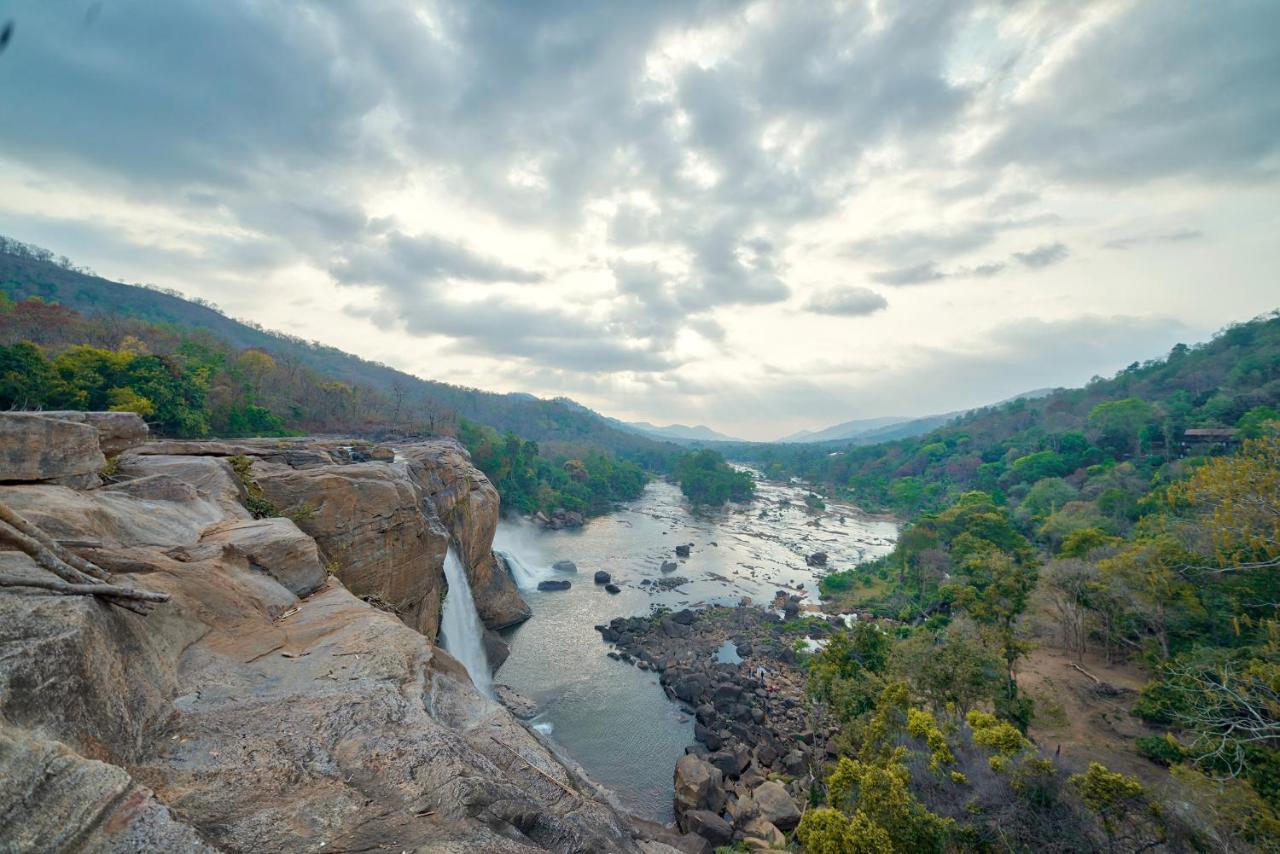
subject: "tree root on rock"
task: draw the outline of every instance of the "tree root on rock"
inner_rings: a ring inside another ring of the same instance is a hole
[[[39,528],[22,517],[4,503],[0,501],[0,539],[15,545],[38,565],[57,576],[59,580],[30,578],[22,576],[0,575],[0,587],[25,587],[48,590],[65,595],[91,595],[100,597],[112,604],[143,615],[148,614],[154,604],[170,600],[168,594],[105,583],[110,575],[100,567],[71,552]]]

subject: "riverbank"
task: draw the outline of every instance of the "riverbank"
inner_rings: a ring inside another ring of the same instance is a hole
[[[698,834],[715,846],[740,840],[757,847],[779,843],[782,833],[793,829],[807,801],[810,785],[825,761],[835,754],[836,727],[821,719],[807,701],[803,669],[793,648],[798,640],[823,636],[844,624],[837,618],[782,619],[780,611],[745,605],[735,607],[715,606],[697,610],[661,611],[648,617],[618,618],[596,627],[604,641],[613,645],[607,657],[657,675],[667,697],[694,720],[693,742],[674,766],[674,812],[680,831]],[[780,591],[775,604],[796,600]]]
[[[534,700],[538,710],[531,722],[563,747],[597,781],[613,790],[631,813],[662,824],[674,821],[672,768],[688,746],[696,743],[694,716],[668,700],[656,672],[622,665],[606,656],[613,649],[593,627],[620,617],[649,618],[655,610],[736,606],[745,599],[768,604],[780,588],[797,597],[793,610],[814,604],[819,577],[887,552],[896,538],[896,525],[862,516],[855,508],[833,504],[818,512],[805,506],[803,486],[761,482],[755,503],[691,514],[676,484],[658,480],[647,485],[643,496],[607,516],[591,519],[580,529],[547,531],[506,519],[498,527],[493,549],[519,564],[516,580],[535,617],[504,634],[511,654],[495,678]],[[537,591],[537,583],[547,578],[571,582],[568,590]],[[593,580],[596,571],[606,571],[620,592],[611,594]],[[829,555],[826,567],[808,565],[806,558],[821,550]],[[552,564],[572,560],[577,572],[556,571]],[[676,546],[689,546],[686,556],[677,555]]]

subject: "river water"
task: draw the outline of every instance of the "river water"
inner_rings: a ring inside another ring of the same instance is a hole
[[[819,571],[806,567],[805,556],[820,550],[829,554],[827,571],[845,569],[890,551],[897,532],[895,523],[867,516],[852,507],[832,504],[822,511],[810,511],[804,504],[805,489],[797,485],[759,482],[756,502],[705,514],[690,514],[676,485],[654,480],[638,499],[575,530],[543,531],[523,522],[503,521],[493,547],[524,564],[517,580],[533,586],[540,577],[571,580],[569,591],[521,590],[534,616],[510,633],[511,655],[494,678],[537,701],[539,713],[532,723],[552,738],[597,781],[612,789],[633,814],[659,821],[670,821],[674,763],[693,740],[693,723],[664,694],[654,674],[605,657],[608,648],[594,627],[615,617],[646,614],[658,604],[674,608],[736,603],[748,596],[757,604],[769,602],[777,589],[807,590],[816,602]],[[690,582],[672,591],[652,592],[639,582],[662,577],[662,562],[675,561],[679,568],[667,574],[688,578]],[[613,596],[592,581],[594,571],[607,570],[623,592]],[[577,574],[560,573],[549,568],[558,559],[576,562]],[[689,558],[675,557],[675,545],[693,544]]]

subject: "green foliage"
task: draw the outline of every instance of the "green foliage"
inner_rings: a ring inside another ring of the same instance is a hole
[[[727,464],[721,454],[708,448],[687,453],[677,458],[672,471],[683,492],[695,506],[702,505],[718,506],[728,501],[742,502],[749,501],[754,497],[754,479],[750,472],[736,469]]]
[[[471,453],[473,463],[487,475],[501,495],[503,510],[523,513],[550,512],[559,508],[592,516],[607,512],[616,502],[638,497],[647,481],[644,471],[636,464],[597,452],[587,452],[579,459],[560,458],[546,455],[536,442],[526,441],[512,433],[500,436],[492,429],[464,420],[459,424],[459,438]]]
[[[228,458],[229,463],[246,490],[245,506],[255,519],[277,517],[281,515],[280,511],[272,501],[266,497],[262,489],[252,477],[251,469],[253,462],[251,458],[241,455]]]

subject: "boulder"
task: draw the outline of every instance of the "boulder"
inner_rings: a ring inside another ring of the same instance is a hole
[[[745,822],[741,829],[744,840],[749,850],[786,850],[787,846],[786,836],[780,829],[764,818],[757,816]]]
[[[671,619],[664,619],[661,625],[664,632],[668,637],[677,638],[687,638],[691,636],[692,631],[689,625],[678,623]]]
[[[748,795],[740,795],[728,800],[726,804],[726,813],[735,827],[742,828],[746,823],[759,816],[759,809],[753,798]]]
[[[806,564],[811,567],[823,567],[827,565],[828,559],[828,554],[820,551],[811,554],[806,557]]]
[[[689,625],[694,622],[696,615],[691,609],[683,609],[672,614],[671,619],[678,624]]]
[[[543,580],[538,583],[537,588],[540,591],[559,591],[571,589],[571,582],[567,580]]]
[[[496,672],[508,658],[510,653],[510,646],[498,633],[490,629],[485,629],[482,638],[487,661],[491,672]]]
[[[793,830],[799,823],[802,814],[783,784],[773,781],[767,781],[756,787],[751,796],[758,806],[762,818],[783,831]]]
[[[708,810],[692,810],[685,813],[682,818],[682,825],[686,832],[693,833],[706,839],[714,846],[726,845],[733,840],[733,827],[716,813]]]
[[[89,411],[49,411],[43,413],[44,417],[50,417],[88,425],[97,431],[100,449],[105,456],[112,457],[143,444],[148,439],[149,429],[142,417],[133,412]]]
[[[107,463],[100,448],[98,431],[86,424],[30,413],[0,412],[0,482],[32,482],[47,481],[82,488],[98,483],[98,473]]]
[[[257,461],[249,472],[264,494],[281,512],[295,520],[299,528],[314,538],[338,578],[354,595],[375,602],[399,615],[404,622],[434,641],[438,630],[443,587],[442,565],[451,536],[413,481],[395,467],[380,463],[333,464],[301,469]]]
[[[737,760],[731,752],[717,751],[712,753],[707,757],[706,761],[718,769],[726,780],[737,776]]]
[[[214,544],[222,548],[225,554],[247,560],[250,568],[268,574],[296,596],[305,597],[321,587],[326,581],[326,572],[321,562],[315,540],[303,533],[291,520],[284,518],[238,520],[214,529],[202,538],[203,542]]]
[[[552,564],[552,568],[554,571],[567,573],[575,573],[579,570],[574,562],[567,560],[560,560]]]
[[[538,708],[534,700],[506,685],[497,683],[493,685],[496,698],[517,718],[527,720],[537,716]]]
[[[663,561],[660,568],[662,572],[667,573],[675,571],[678,567],[678,564],[674,561]]]
[[[608,584],[611,580],[611,576],[608,572],[601,570],[594,572],[594,583],[599,584]]]
[[[611,583],[604,585],[604,589],[610,594],[615,595],[621,593],[621,589],[618,585]]]
[[[782,761],[784,770],[791,776],[800,776],[806,773],[807,767],[803,754],[798,750],[791,750],[784,756]]]
[[[674,773],[674,808],[678,817],[691,810],[710,810],[717,813],[723,806],[725,798],[722,774],[718,769],[694,755],[686,754],[677,761]]]
[[[690,556],[691,552],[691,545],[685,544],[683,545],[679,545],[675,547],[675,552],[677,556],[686,558]]]

